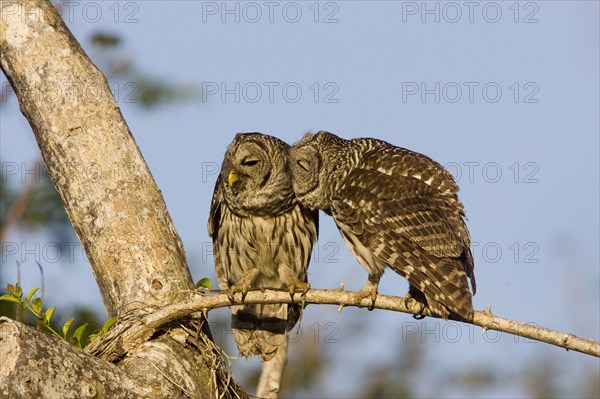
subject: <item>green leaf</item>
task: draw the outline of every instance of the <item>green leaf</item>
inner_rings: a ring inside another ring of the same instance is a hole
[[[71,342],[75,343],[74,340],[76,341],[76,345],[81,348],[84,340],[84,334],[87,327],[88,327],[89,323],[85,323],[79,327],[75,330],[71,339]]]
[[[33,295],[40,289],[36,287],[36,288],[31,289],[28,293],[25,300],[25,303],[29,303],[29,302],[33,296]]]
[[[66,338],[68,333],[74,321],[74,318],[71,318],[63,324],[62,333],[63,331],[63,338],[67,339]]]
[[[21,287],[17,284],[15,287],[13,295],[18,298],[21,299],[23,294],[23,291]]]
[[[108,319],[100,330],[90,334],[89,338],[90,342],[92,342],[100,336],[101,336],[107,333],[110,328],[116,323],[118,319],[114,317],[109,319]]]
[[[19,304],[21,304],[21,300],[11,295],[3,295],[1,296],[0,297],[0,301],[4,301],[11,302]]]
[[[43,307],[41,298],[37,297],[31,301],[31,306],[34,312],[34,313],[37,317],[41,317],[42,305]]]
[[[92,44],[107,48],[114,47],[120,44],[121,40],[118,36],[102,32],[103,33],[97,33],[91,36],[90,40]]]
[[[10,294],[14,294],[15,290],[15,286],[13,284],[9,283],[8,282],[6,289],[6,291],[10,293]]]
[[[55,307],[51,307],[44,312],[44,321],[48,326],[50,323],[50,321],[54,313],[55,309]]]
[[[202,287],[210,290],[212,289],[212,283],[210,279],[208,278],[202,278],[195,284],[195,288],[197,289]]]
[[[116,322],[117,320],[118,319],[114,317],[109,319],[108,319],[101,329],[101,334],[105,334]]]

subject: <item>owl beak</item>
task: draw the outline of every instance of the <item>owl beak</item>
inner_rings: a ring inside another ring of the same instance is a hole
[[[230,187],[233,186],[234,183],[239,180],[239,176],[233,171],[231,171],[228,176],[227,180]]]

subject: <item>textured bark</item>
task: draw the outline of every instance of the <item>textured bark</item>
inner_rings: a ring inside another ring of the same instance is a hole
[[[153,393],[145,387],[141,387],[120,368],[112,364],[91,357],[72,345],[17,322],[1,317],[0,322],[0,384],[0,397],[5,398],[97,398],[108,397],[116,399],[127,398],[140,398]]]
[[[68,215],[87,254],[109,315],[119,317],[119,324],[136,322],[132,315],[144,314],[186,295],[193,287],[182,244],[174,228],[163,199],[110,91],[106,78],[91,62],[51,4],[44,0],[2,1],[0,5],[0,65],[16,93],[22,113],[28,119],[51,177],[64,203]],[[156,329],[133,345],[120,336],[118,346],[128,348],[120,357],[112,357],[121,371],[136,381],[131,394],[146,397],[241,397],[246,396],[229,377],[228,371],[209,338],[209,330],[202,321],[179,320]],[[39,378],[28,383],[31,392],[42,392],[55,377],[35,368],[42,364],[34,349],[57,344],[46,340],[30,344],[20,339],[13,352],[3,354],[2,363],[20,362],[23,375],[38,373]],[[45,397],[80,397],[71,385],[57,384],[52,385],[61,390]],[[95,380],[97,392],[106,392],[119,384],[108,373],[104,379]],[[90,367],[110,368],[110,363],[79,351],[79,355],[86,356]],[[11,383],[7,373],[0,380],[0,390],[5,391]],[[49,357],[60,356],[61,352],[45,348]],[[60,357],[47,359],[49,365],[60,363]],[[13,397],[34,397],[24,394]]]
[[[118,366],[94,357],[66,342],[2,316],[0,323],[0,397],[9,399],[16,398],[109,398],[113,399],[130,398],[204,398],[209,387],[215,390],[211,397],[219,397],[218,390],[224,387],[213,387],[216,380],[214,376],[219,367],[214,367],[215,373],[207,372],[199,368],[186,366],[187,363],[198,363],[194,353],[184,341],[170,338],[175,335],[185,339],[185,334],[175,328],[157,339],[142,344],[139,350],[134,351]],[[232,390],[222,389],[226,397],[231,397]],[[173,354],[179,357],[179,361],[172,361]]]

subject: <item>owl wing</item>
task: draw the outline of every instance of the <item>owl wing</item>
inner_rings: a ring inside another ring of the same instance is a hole
[[[219,175],[216,181],[211,202],[208,223],[208,233],[211,238],[215,239],[218,233],[220,223],[221,207],[223,203],[223,194],[221,188],[221,176]]]
[[[354,236],[379,259],[407,278],[410,283],[431,297],[443,299],[455,296],[458,289],[462,294],[467,289],[460,275],[452,276],[463,271],[471,278],[475,289],[469,234],[463,219],[464,210],[456,195],[458,187],[448,172],[439,164],[427,157],[402,148],[390,146],[367,152],[356,167],[348,174],[332,201],[332,213],[339,227]]]
[[[218,236],[222,220],[223,207],[225,207],[223,194],[221,186],[221,176],[219,175],[215,184],[209,215],[208,224],[208,233],[213,242],[213,255],[215,264],[215,268],[219,286],[222,290],[228,288],[227,276],[220,256],[220,252]]]

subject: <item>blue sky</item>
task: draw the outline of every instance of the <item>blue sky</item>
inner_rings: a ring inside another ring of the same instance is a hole
[[[273,134],[293,144],[307,131],[328,130],[345,137],[373,136],[428,155],[447,166],[460,184],[474,246],[478,291],[473,304],[482,311],[489,303],[498,315],[599,340],[599,72],[599,6],[595,1],[477,2],[403,2],[399,1],[273,2],[138,1],[134,2],[84,2],[70,10],[69,26],[80,42],[99,29],[121,34],[130,57],[148,74],[205,89],[198,101],[147,112],[126,101],[127,88],[120,86],[116,98],[159,187],[185,246],[194,277],[213,276],[206,222],[215,176],[226,147],[236,132],[255,131]],[[509,336],[482,336],[480,330],[456,323],[462,335],[455,344],[445,324],[415,322],[407,315],[346,309],[339,315],[334,307],[308,307],[302,324],[335,322],[340,342],[327,349],[339,367],[332,370],[331,395],[351,395],[357,388],[341,382],[351,371],[342,364],[369,356],[373,360],[391,355],[386,346],[416,325],[421,335],[425,326],[438,329],[439,342],[426,333],[423,340],[435,350],[436,372],[443,373],[455,366],[529,359],[547,354],[573,365],[573,372],[594,366],[600,373],[599,361],[541,344],[526,344]],[[313,287],[332,288],[343,282],[348,289],[359,289],[368,275],[349,253],[331,221],[323,218],[319,243],[308,275]],[[47,297],[59,306],[78,301],[99,306],[99,295],[86,261],[78,252],[72,261],[65,256],[47,266]],[[1,162],[33,162],[37,156],[35,140],[13,97],[1,105]],[[52,238],[16,232],[6,240],[19,245],[17,253],[2,256],[1,281],[15,280],[15,259],[24,259],[24,285],[39,286],[29,248],[39,256]],[[400,278],[387,272],[380,286],[381,293],[405,295],[407,284]],[[354,317],[368,319],[367,330],[355,337],[351,330]],[[518,395],[509,388],[491,394]],[[243,370],[244,360],[235,365]]]

